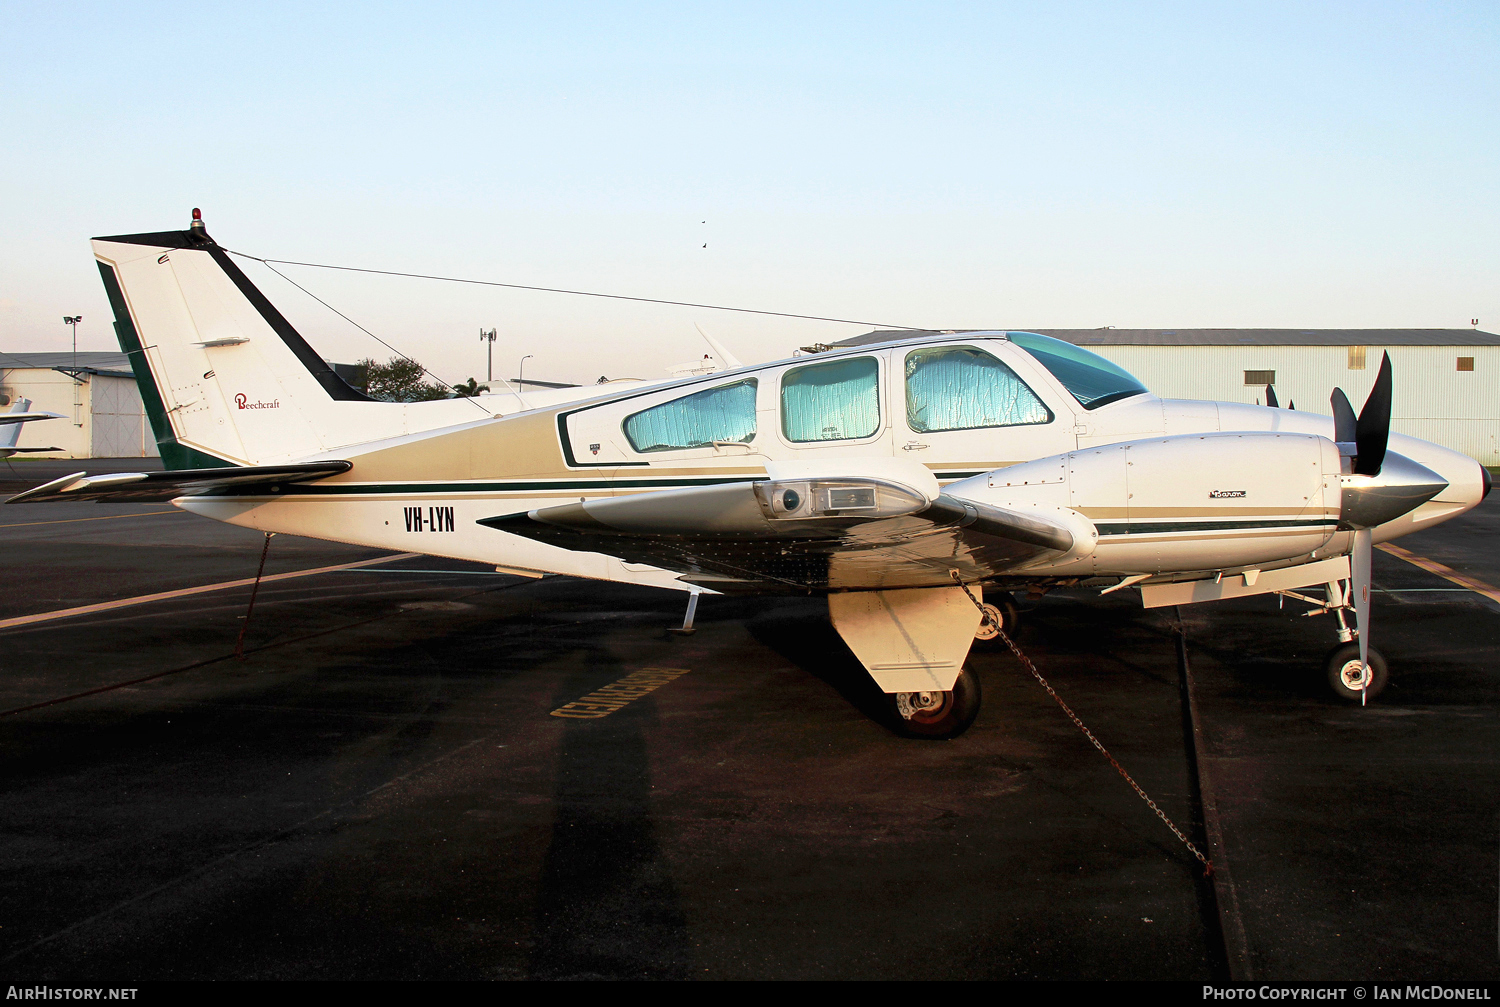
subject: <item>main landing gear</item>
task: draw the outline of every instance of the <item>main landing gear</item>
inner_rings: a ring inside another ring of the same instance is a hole
[[[966,666],[955,681],[953,690],[944,692],[932,691],[887,694],[893,712],[897,730],[906,736],[933,739],[947,739],[959,736],[971,726],[977,716],[981,703],[981,692],[978,678]]]
[[[965,666],[950,692],[936,691],[888,694],[888,701],[894,713],[898,731],[906,736],[939,739],[955,738],[965,732],[977,716],[981,703],[979,679]],[[1014,636],[1020,621],[1020,610],[1013,596],[1009,592],[999,591],[981,605],[984,615],[974,635],[974,646],[989,649],[1002,645],[997,625],[1009,636]]]

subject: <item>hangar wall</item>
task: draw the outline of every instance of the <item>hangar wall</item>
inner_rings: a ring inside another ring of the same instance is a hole
[[[1300,408],[1328,415],[1332,388],[1343,388],[1357,412],[1371,389],[1383,352],[1390,352],[1393,371],[1393,430],[1439,443],[1469,455],[1487,465],[1500,465],[1500,347],[1364,346],[1364,368],[1351,370],[1349,347],[1267,346],[1187,346],[1091,345],[1087,348],[1121,365],[1162,396],[1265,404],[1265,383],[1246,384],[1246,372],[1275,371],[1275,391],[1282,407],[1294,402]],[[1458,370],[1460,357],[1471,360],[1473,370]]]
[[[126,354],[90,351],[78,353],[76,365],[72,353],[7,353],[0,356],[0,410],[8,410],[15,398],[31,398],[34,410],[60,413],[64,418],[24,423],[18,442],[23,447],[57,446],[60,450],[15,457],[12,463],[28,458],[156,457],[158,453]]]

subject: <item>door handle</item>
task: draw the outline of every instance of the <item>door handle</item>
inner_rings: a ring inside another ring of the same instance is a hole
[[[909,441],[903,446],[903,450],[910,452],[910,451],[923,450],[927,449],[931,445],[915,441]]]

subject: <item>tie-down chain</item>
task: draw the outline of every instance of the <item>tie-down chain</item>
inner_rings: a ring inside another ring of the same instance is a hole
[[[984,607],[961,578],[958,571],[950,571],[953,579],[980,612],[982,620],[993,628],[1010,650],[1060,708],[1172,832],[1203,865],[1205,877],[1211,877],[1213,870],[1212,862],[1185,835],[1102,744],[1040,673],[1035,666],[1003,629],[992,613]]]

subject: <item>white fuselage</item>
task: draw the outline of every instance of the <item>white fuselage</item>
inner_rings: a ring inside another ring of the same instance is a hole
[[[891,343],[625,389],[601,386],[597,396],[559,405],[557,400],[593,390],[572,388],[543,407],[375,442],[345,444],[307,458],[346,458],[355,464],[348,476],[273,497],[184,499],[179,505],[201,514],[254,528],[473,560],[510,568],[683,588],[673,574],[597,554],[576,553],[481,527],[477,520],[574,501],[763,476],[769,463],[804,462],[847,472],[880,458],[921,463],[954,493],[995,504],[1073,508],[1108,530],[1087,558],[1035,571],[1038,576],[1170,574],[1295,563],[1348,551],[1347,536],[1330,521],[1297,523],[1298,514],[1336,515],[1339,460],[1329,416],[1238,404],[1164,399],[1143,393],[1086,410],[1046,367],[1001,334],[972,333],[937,339]],[[904,378],[907,353],[935,346],[971,346],[1004,362],[1045,405],[1048,419],[1023,425],[932,432],[909,416]],[[879,375],[878,418],[863,436],[807,443],[789,437],[783,413],[782,376],[815,360],[874,359]],[[753,380],[757,423],[751,440],[669,450],[637,451],[623,431],[626,418],[692,393]],[[1376,540],[1392,538],[1459,514],[1479,501],[1483,491],[1477,462],[1434,444],[1392,434],[1389,448],[1439,473],[1450,484],[1439,496],[1375,531]],[[1170,529],[1170,515],[1188,500],[1246,492],[1250,499],[1214,497],[1215,505],[1261,514],[1264,527],[1232,529],[1199,519],[1195,529]],[[1019,488],[994,470],[1043,467],[1037,459],[1054,459],[1057,477]],[[1184,435],[1210,435],[1197,448],[1183,443]],[[240,419],[241,424],[277,419],[269,412]],[[1080,456],[1100,455],[1084,474]],[[1222,435],[1239,432],[1273,435],[1238,439]],[[531,451],[533,463],[517,463],[513,455]],[[1171,451],[1152,446],[1171,438]]]

